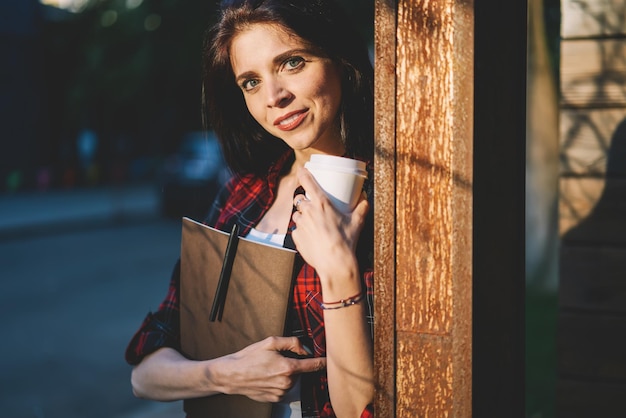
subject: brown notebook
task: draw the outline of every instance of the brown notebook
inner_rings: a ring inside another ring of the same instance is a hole
[[[183,354],[191,359],[200,360],[212,359],[238,351],[269,336],[283,336],[286,330],[287,312],[292,299],[293,281],[296,264],[296,251],[260,243],[242,238],[235,241],[236,249],[228,282],[222,282],[222,290],[228,286],[217,317],[212,322],[211,317],[230,234],[212,228],[188,218],[183,218],[181,253],[180,305],[181,342]],[[185,400],[185,411],[193,417],[243,418],[271,416],[272,404],[256,402],[244,396],[232,395],[217,395],[209,397]]]

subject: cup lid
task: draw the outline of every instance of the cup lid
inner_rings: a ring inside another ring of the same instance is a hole
[[[330,155],[320,154],[312,154],[310,157],[310,163],[329,165],[333,167],[340,167],[348,169],[366,170],[366,163],[362,161],[350,158]]]
[[[365,169],[361,169],[350,167],[334,166],[330,164],[321,164],[309,161],[305,163],[304,167],[308,169],[317,170],[321,170],[341,173],[350,174],[366,178],[368,177],[368,173]]]

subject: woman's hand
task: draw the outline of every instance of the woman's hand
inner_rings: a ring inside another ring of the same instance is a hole
[[[219,393],[240,394],[259,401],[270,402],[279,401],[292,386],[300,373],[322,370],[326,367],[326,358],[313,358],[297,359],[284,357],[280,352],[289,351],[301,355],[307,354],[296,337],[270,337],[230,355],[214,359],[202,361],[189,360],[173,348],[163,347],[147,356],[133,370],[131,379],[134,395],[141,398],[167,401],[215,395]]]
[[[355,253],[355,248],[369,208],[367,200],[363,197],[351,213],[344,214],[334,208],[326,194],[319,186],[308,170],[302,168],[298,173],[298,179],[311,200],[306,200],[304,195],[296,195],[293,199],[298,211],[292,215],[297,228],[291,234],[297,249],[307,263],[314,267],[320,278],[322,294],[318,296],[324,302],[339,301],[355,295],[362,295],[363,290]],[[367,312],[365,307],[366,301],[337,309],[323,310],[326,341],[328,388],[334,411],[338,417],[354,417],[359,416],[367,404],[373,401],[374,389],[372,343],[366,318]]]
[[[212,377],[218,385],[218,390],[223,393],[244,395],[254,400],[262,402],[279,402],[295,383],[298,376],[302,373],[317,371],[326,368],[326,358],[316,358],[296,359],[283,356],[280,351],[289,351],[301,355],[307,354],[297,337],[270,337],[251,345],[237,352],[219,359],[217,368],[213,369],[215,373]]]
[[[346,258],[354,257],[355,248],[369,208],[367,201],[363,195],[352,212],[345,214],[338,211],[307,169],[303,168],[298,171],[298,179],[310,199],[301,194],[294,196],[294,204],[298,210],[292,215],[297,228],[292,233],[292,237],[298,250],[307,263],[317,270],[320,277],[324,277],[327,270],[334,270],[339,265],[345,264]]]

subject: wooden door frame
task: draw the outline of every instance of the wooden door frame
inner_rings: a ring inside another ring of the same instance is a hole
[[[524,413],[524,260],[526,81],[526,2],[504,2],[500,0],[427,2],[419,0],[376,0],[375,15],[376,120],[375,220],[376,224],[375,352],[377,387],[376,406],[377,416],[493,416],[522,417]],[[445,57],[444,70],[436,60],[442,53]],[[432,97],[414,96],[428,90]]]

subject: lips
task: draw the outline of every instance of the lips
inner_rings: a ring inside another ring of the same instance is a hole
[[[274,122],[274,126],[281,130],[285,131],[289,131],[294,129],[298,127],[302,122],[308,113],[308,109],[304,109],[291,112],[278,118]]]

